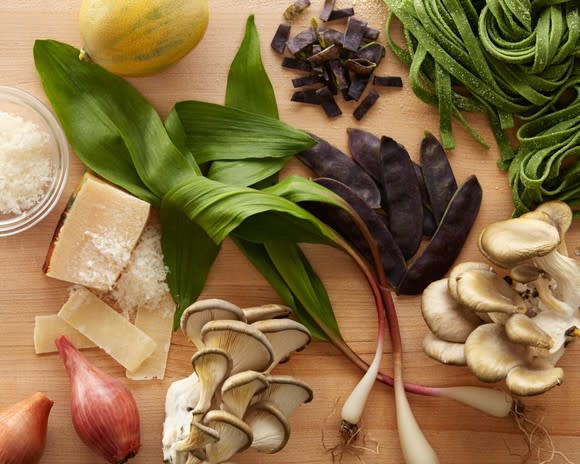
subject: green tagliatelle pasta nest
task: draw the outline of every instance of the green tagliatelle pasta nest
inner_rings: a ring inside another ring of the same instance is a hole
[[[577,157],[580,150],[580,8],[576,0],[490,0],[486,2],[461,2],[457,0],[385,0],[390,10],[387,27],[389,45],[397,57],[410,67],[409,82],[415,94],[425,102],[439,107],[441,139],[446,149],[455,147],[451,124],[453,116],[481,143],[486,145],[480,135],[469,126],[461,112],[482,112],[487,114],[501,153],[500,167],[509,170],[509,181],[512,188],[516,216],[529,210],[541,202],[550,199],[562,200],[573,206],[580,204],[580,164]],[[402,22],[406,47],[399,46],[392,37],[392,14]],[[517,133],[519,146],[514,150],[505,131],[514,127],[514,117],[523,123]]]

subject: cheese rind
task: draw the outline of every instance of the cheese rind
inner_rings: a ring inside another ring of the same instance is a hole
[[[110,290],[129,261],[131,253],[141,234],[149,216],[150,208],[149,204],[90,174],[85,174],[67,209],[63,214],[49,250],[44,267],[46,275],[55,278],[95,289],[106,291]]]
[[[84,287],[76,287],[57,315],[76,329],[101,348],[128,370],[134,371],[155,351],[157,344],[153,339],[132,324],[117,312]]]
[[[79,332],[56,314],[50,315],[35,316],[34,338],[35,354],[53,353],[57,351],[55,343],[55,339],[63,335],[67,336],[77,349],[91,348],[96,346],[93,342]]]
[[[129,379],[138,380],[163,379],[173,331],[173,316],[176,306],[169,293],[156,307],[139,307],[135,320],[135,326],[151,337],[158,344],[152,355],[141,364],[138,369],[133,371],[127,370],[126,375]]]

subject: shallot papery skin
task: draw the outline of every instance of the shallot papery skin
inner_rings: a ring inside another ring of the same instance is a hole
[[[87,446],[107,460],[110,464],[121,464],[138,453],[140,446],[140,421],[137,405],[131,391],[119,380],[103,372],[92,365],[74,346],[65,336],[61,336],[55,342],[66,369],[71,382],[71,409],[73,424],[80,438]]]
[[[45,447],[49,414],[54,402],[42,393],[38,392],[31,396],[13,405],[0,413],[0,464],[35,464],[40,462]]]

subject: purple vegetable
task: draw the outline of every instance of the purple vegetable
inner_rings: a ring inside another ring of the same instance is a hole
[[[352,79],[347,93],[348,99],[358,101],[362,95],[369,81],[369,76],[364,76],[357,75]]]
[[[384,195],[389,223],[392,235],[399,246],[405,259],[410,259],[416,252],[422,239],[423,221],[423,208],[419,186],[413,165],[409,155],[404,147],[389,137],[382,137],[379,154],[381,160]]]
[[[280,54],[283,54],[286,47],[286,44],[289,38],[290,34],[291,26],[287,24],[280,24],[278,27],[276,32],[272,40],[271,44],[271,48]]]
[[[319,105],[320,101],[315,89],[307,89],[309,90],[298,91],[294,92],[291,98],[291,101],[296,102],[312,104]]]
[[[309,134],[319,143],[313,147],[298,154],[297,157],[319,177],[329,177],[339,181],[347,185],[357,193],[371,208],[375,209],[380,207],[380,191],[372,179],[347,155],[324,140],[317,136]]]
[[[426,188],[432,209],[433,214],[437,223],[441,221],[449,202],[457,189],[457,183],[447,156],[443,148],[437,139],[431,134],[427,133],[421,143],[420,152],[421,161]]]
[[[318,98],[320,104],[328,117],[334,117],[338,116],[342,114],[342,112],[336,103],[332,91],[326,86],[316,90],[316,94]]]
[[[398,293],[408,295],[421,293],[430,283],[443,277],[451,267],[461,250],[476,218],[481,204],[482,194],[481,186],[475,176],[470,176],[457,190],[452,198],[437,230],[424,251],[408,269],[399,286]]]
[[[337,59],[340,55],[340,51],[339,47],[333,44],[315,53],[307,59],[313,66],[319,65],[328,61]]]
[[[285,11],[283,15],[286,20],[290,20],[294,19],[302,13],[306,9],[310,6],[311,3],[310,0],[297,0],[288,7]]]
[[[292,83],[294,88],[296,88],[314,84],[322,83],[326,82],[322,76],[316,75],[308,75],[310,76],[306,76],[298,78],[292,79]]]
[[[312,71],[312,67],[309,63],[302,60],[299,60],[295,58],[284,57],[282,64],[282,67],[299,70],[308,72]]]
[[[401,77],[395,76],[373,76],[373,85],[389,87],[403,87],[403,83]]]
[[[400,251],[384,221],[376,212],[349,187],[343,183],[330,178],[318,178],[314,180],[329,189],[344,199],[357,213],[366,225],[379,251],[385,274],[390,284],[394,287],[398,285],[406,270],[405,261]],[[332,227],[338,232],[372,264],[372,256],[367,242],[355,222],[345,211],[333,206],[318,203],[312,209],[306,207],[320,219]]]
[[[380,44],[376,42],[372,42],[365,45],[359,49],[356,53],[356,57],[359,58],[365,59],[377,65],[380,63],[385,54],[385,48]]]
[[[329,18],[332,13],[334,6],[335,1],[333,0],[325,0],[324,6],[322,11],[319,17],[322,21],[328,21]]]
[[[295,55],[301,51],[314,44],[318,42],[318,39],[315,32],[312,28],[309,28],[299,33],[287,42],[288,49],[291,53]]]
[[[345,8],[333,10],[330,15],[328,19],[328,21],[333,21],[342,19],[350,17],[354,15],[354,10],[351,6],[350,8]]]
[[[366,22],[357,19],[353,17],[349,17],[344,35],[343,46],[345,49],[354,52],[356,52],[359,48],[363,39],[367,24]]]
[[[369,93],[357,107],[354,111],[353,114],[356,119],[360,121],[367,113],[376,102],[380,96],[376,91],[372,90]]]
[[[380,139],[369,132],[355,128],[347,128],[349,150],[353,160],[379,185],[382,183],[382,178],[381,165],[379,157]]]

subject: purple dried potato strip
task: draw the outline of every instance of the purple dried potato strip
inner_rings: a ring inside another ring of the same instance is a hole
[[[420,148],[420,154],[423,176],[432,212],[438,225],[441,220],[449,202],[457,189],[457,183],[447,156],[443,148],[437,139],[431,134],[427,133],[423,139]]]
[[[271,44],[271,48],[280,54],[283,54],[286,47],[286,44],[290,36],[291,26],[287,24],[280,24],[278,27],[276,32],[272,40]]]
[[[387,214],[392,235],[399,246],[406,260],[414,256],[420,244],[423,233],[423,206],[419,186],[411,158],[403,146],[399,144],[391,138],[382,136],[379,155],[382,169],[384,196],[387,207]]]
[[[319,100],[319,102],[328,117],[334,117],[338,116],[342,114],[341,108],[337,105],[332,92],[329,87],[326,86],[316,90],[316,94]]]
[[[385,223],[383,218],[377,214],[374,210],[349,187],[342,182],[329,178],[318,178],[314,181],[331,190],[342,198],[357,212],[368,228],[378,248],[385,273],[390,284],[394,287],[398,285],[406,270],[406,263],[399,249]],[[336,230],[373,265],[372,256],[367,243],[358,227],[351,217],[344,211],[330,205],[325,205],[322,209],[327,211],[321,213],[325,217],[321,217],[314,213],[318,217]]]
[[[470,176],[457,190],[451,200],[443,218],[432,238],[423,252],[408,269],[397,290],[399,294],[413,295],[421,293],[430,283],[443,277],[451,267],[459,254],[467,238],[481,206],[482,193],[481,186],[475,176]]]
[[[333,44],[315,53],[306,60],[315,66],[325,63],[325,62],[337,59],[340,55],[340,51],[339,47]]]
[[[371,90],[363,100],[357,107],[354,111],[353,114],[356,119],[360,121],[368,112],[376,102],[379,98],[379,94],[375,91]]]
[[[329,18],[334,8],[334,5],[335,1],[333,0],[325,0],[324,6],[322,11],[319,17],[322,21],[328,21]]]
[[[343,47],[347,50],[354,52],[358,50],[362,42],[367,25],[367,23],[363,21],[357,19],[353,17],[349,17],[347,23],[346,29],[344,34]]]
[[[353,190],[367,203],[369,207],[375,209],[380,207],[381,197],[380,192],[374,181],[347,155],[338,149],[316,135],[309,134],[319,143],[313,147],[298,154],[297,157],[319,177],[329,177],[339,181],[347,185]]]
[[[311,28],[309,28],[299,33],[287,42],[287,47],[290,52],[295,55],[302,51],[308,47],[318,42],[318,40],[315,31]]]
[[[342,19],[347,18],[354,15],[354,9],[351,7],[348,8],[336,9],[332,11],[327,21],[333,21]]]
[[[373,78],[373,85],[379,86],[390,87],[398,87],[403,88],[403,83],[401,77],[397,76],[378,76],[374,75]]]

